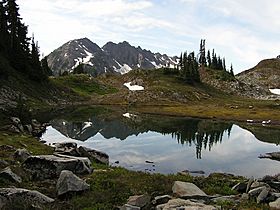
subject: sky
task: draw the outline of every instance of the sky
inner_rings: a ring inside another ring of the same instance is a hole
[[[127,41],[134,46],[140,46],[153,52],[165,53],[171,56],[178,55],[184,51],[199,51],[200,39],[206,39],[206,49],[215,49],[218,55],[226,58],[228,69],[232,62],[235,73],[251,68],[264,58],[273,58],[280,54],[280,4],[278,0],[154,0],[40,0],[18,0],[21,16],[29,29],[30,34],[34,33],[36,39],[39,43],[41,53],[46,55],[70,40],[86,37],[96,43],[101,47],[110,40],[116,43]]]

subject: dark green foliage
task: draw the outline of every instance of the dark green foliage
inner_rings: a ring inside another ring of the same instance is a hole
[[[230,72],[230,74],[234,77],[233,67],[231,63]]]
[[[210,50],[208,50],[207,55],[207,61],[208,67],[211,67],[212,63],[211,54],[210,55]]]
[[[163,68],[163,73],[166,75],[177,75],[179,72],[179,70],[175,68],[176,69],[172,68]]]
[[[20,120],[24,123],[30,123],[31,115],[31,114],[28,107],[25,102],[22,96],[23,95],[19,95],[17,101],[17,105],[15,109],[13,114],[14,116],[18,116]]]
[[[23,23],[19,13],[19,7],[16,2],[16,0],[2,0],[0,3],[0,54],[8,59],[9,63],[14,69],[23,73],[28,76],[35,81],[41,82],[47,80],[47,75],[42,69],[41,64],[39,58],[40,57],[38,44],[34,40],[34,36],[32,39],[32,43],[30,43],[31,39],[28,35],[28,27]],[[6,70],[0,69],[0,75],[4,74],[9,75],[8,67]]]
[[[180,59],[179,67],[180,65],[180,72],[181,76],[187,83],[200,82],[199,67],[199,65],[195,56],[195,53],[193,52],[189,54],[186,51]]]
[[[80,63],[77,67],[74,68],[73,73],[74,74],[84,74],[85,73],[84,68],[84,64]]]
[[[52,76],[53,74],[52,70],[49,68],[47,60],[47,57],[44,57],[41,61],[41,63],[42,69],[45,75]]]

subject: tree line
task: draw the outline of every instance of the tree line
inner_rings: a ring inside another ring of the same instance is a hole
[[[51,74],[51,70],[48,67],[46,58],[40,61],[40,54],[39,49],[38,42],[35,41],[34,34],[32,37],[28,37],[28,26],[23,22],[21,17],[19,13],[19,7],[15,0],[2,0],[0,3],[0,55],[5,58],[14,69],[26,75],[31,79],[39,82],[47,80],[49,74]],[[1,66],[0,70],[0,74],[9,74],[7,66]]]

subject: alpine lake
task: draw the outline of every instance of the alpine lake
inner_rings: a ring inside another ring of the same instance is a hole
[[[76,117],[72,119],[67,116],[60,115],[49,120],[51,124],[41,138],[47,144],[51,145],[62,142],[76,142],[79,146],[83,146],[101,151],[107,153],[110,158],[110,165],[124,167],[130,170],[145,171],[148,173],[157,173],[170,174],[182,171],[187,171],[194,175],[209,174],[215,172],[228,173],[241,176],[258,178],[268,175],[280,174],[280,162],[268,159],[259,159],[260,154],[279,151],[280,135],[280,128],[273,128],[268,125],[248,123],[235,123],[217,120],[161,116],[153,115],[139,115],[131,114],[126,112],[113,115],[99,115],[89,112],[79,119],[79,114],[75,113]]]

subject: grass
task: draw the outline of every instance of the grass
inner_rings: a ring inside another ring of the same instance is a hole
[[[71,75],[55,78],[52,79],[52,83],[53,81],[55,85],[64,86],[69,88],[76,93],[80,95],[85,97],[90,96],[94,94],[103,95],[117,92],[117,89],[114,88],[109,86],[104,85],[100,83],[95,79],[86,75],[81,74],[79,75]]]

